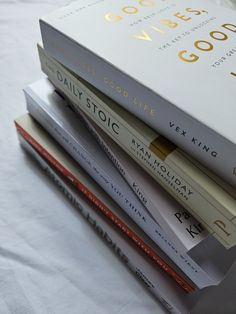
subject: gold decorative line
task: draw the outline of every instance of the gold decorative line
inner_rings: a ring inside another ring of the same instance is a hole
[[[167,158],[168,155],[174,151],[177,147],[172,143],[165,138],[161,136],[158,136],[155,140],[150,143],[149,149],[157,156],[163,161]]]

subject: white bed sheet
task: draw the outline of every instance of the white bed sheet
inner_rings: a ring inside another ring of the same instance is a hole
[[[29,157],[22,150],[19,145],[13,123],[14,118],[25,112],[25,103],[22,91],[22,87],[35,80],[44,77],[41,73],[36,48],[36,43],[40,37],[38,22],[38,18],[57,7],[68,2],[65,0],[49,1],[24,0],[20,1],[0,0],[0,314],[37,314],[54,313],[58,314],[99,313],[103,314],[108,313],[133,313],[137,314],[154,313],[166,313],[162,306],[152,298],[134,277],[77,214],[64,197]]]
[[[37,54],[36,43],[40,38],[38,19],[42,15],[69,1],[4,1],[0,0],[0,138],[0,290],[0,314],[34,314],[54,313],[58,314],[87,313],[141,313],[165,313],[161,306],[153,299],[127,269],[121,263],[107,246],[102,242],[88,225],[80,217],[64,197],[30,158],[24,152],[19,145],[13,123],[13,119],[25,112],[25,103],[22,91],[22,87],[31,82],[42,77]]]

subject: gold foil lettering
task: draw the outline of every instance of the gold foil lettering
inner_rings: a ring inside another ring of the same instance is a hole
[[[141,6],[147,6],[148,7],[156,5],[155,4],[155,0],[140,0],[138,1]]]
[[[152,107],[151,104],[146,103],[141,101],[141,100],[134,96],[133,99],[133,104],[141,109],[147,113],[151,116],[154,116],[155,115],[155,111]]]
[[[105,16],[105,20],[109,22],[118,22],[123,19],[122,18],[121,16],[116,16],[112,13],[107,13]]]
[[[228,39],[228,37],[225,33],[218,31],[212,31],[211,33],[210,31],[210,35],[213,39],[223,41]],[[220,37],[220,38],[215,35],[217,34],[222,35],[222,37]]]
[[[152,41],[151,37],[144,31],[142,31],[140,35],[134,35],[135,38],[146,41]]]
[[[127,14],[135,14],[140,10],[136,7],[132,6],[126,6],[122,8],[122,11]]]
[[[210,42],[202,40],[198,40],[200,41],[195,41],[194,44],[195,47],[200,50],[205,51],[212,51],[214,47],[213,44],[210,43]],[[206,47],[200,46],[202,44],[206,44]]]
[[[140,10],[141,9],[137,6],[128,6],[121,7],[121,11],[126,14],[130,15],[137,14]],[[105,15],[105,20],[109,22],[120,22],[123,18],[122,16],[114,14],[110,12]],[[138,0],[137,2],[140,7],[152,7],[156,5],[156,1],[154,0]],[[160,21],[163,24],[172,29],[176,28],[179,24],[176,22],[169,19],[165,19]],[[178,12],[172,14],[174,17],[186,22],[192,19],[191,17],[186,16],[182,13]],[[204,10],[198,10],[190,8],[186,8],[185,11],[189,13],[191,13],[195,15],[200,15],[208,12]],[[233,26],[231,24],[226,24],[226,26],[229,25]]]
[[[121,11],[126,14],[136,14],[139,12],[139,8],[135,6],[125,6],[121,8]],[[116,15],[112,13],[107,13],[105,16],[105,20],[109,22],[119,22],[122,20],[122,16]],[[155,0],[138,0],[138,4],[143,7],[148,7],[155,6],[156,3]]]
[[[117,93],[122,95],[123,97],[127,98],[129,96],[128,91],[127,91],[123,88],[122,87],[122,86],[117,85],[114,81],[109,79],[110,78],[104,77],[104,83],[110,87],[112,89],[117,92]]]
[[[172,28],[172,29],[177,27],[178,25],[179,24],[175,22],[167,19],[163,20],[160,21],[160,22],[170,28]]]
[[[186,8],[186,11],[190,13],[194,13],[196,15],[201,15],[204,11],[204,13],[208,13],[206,11],[202,10],[198,10],[190,8]]]
[[[223,24],[222,27],[226,29],[235,33],[236,33],[236,25],[230,24]]]
[[[190,54],[188,58],[184,57],[184,53],[185,54],[189,52],[186,50],[182,50],[184,51],[180,51],[178,54],[179,58],[183,61],[188,62],[196,62],[199,58],[198,56],[194,54]]]
[[[174,14],[174,16],[184,21],[188,21],[192,19],[193,18],[187,17],[179,12],[178,12]]]
[[[165,34],[163,33],[166,33],[162,30],[154,26],[151,26],[152,29],[157,32]]]
[[[197,40],[199,41],[195,41],[194,44],[195,48],[204,52],[208,52],[213,50],[214,48],[213,44],[211,42],[204,40]],[[224,41],[228,39],[229,37],[226,33],[219,31],[211,31],[209,34],[210,37],[215,40],[220,41]],[[183,57],[186,52],[187,54],[187,50],[183,50],[178,53],[179,58],[183,61],[188,62],[196,62],[199,58],[198,56],[194,54],[190,54],[191,59]],[[236,25],[227,23],[229,24],[224,24],[220,26],[224,28],[226,28],[225,29],[234,33],[236,33]],[[234,75],[234,71],[230,74]]]

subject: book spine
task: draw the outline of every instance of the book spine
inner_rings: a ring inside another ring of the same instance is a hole
[[[234,212],[226,208],[224,202],[222,203],[215,201],[214,197],[210,195],[208,190],[205,192],[202,188],[198,189],[197,185],[189,185],[188,180],[194,184],[194,178],[190,178],[185,175],[184,171],[178,174],[168,164],[153,153],[152,149],[145,145],[145,140],[135,134],[134,130],[130,131],[126,126],[128,124],[105,104],[104,100],[100,99],[93,93],[87,87],[56,61],[49,57],[40,46],[38,46],[42,69],[49,78],[55,85],[59,89],[72,101],[71,104],[76,112],[79,108],[84,112],[132,157],[136,161],[183,206],[198,220],[204,225],[209,232],[214,234],[217,239],[228,249],[236,244],[236,227],[231,220],[234,218]],[[137,154],[137,151],[132,144],[133,140],[139,147],[143,147],[146,153],[152,156],[154,163],[150,163],[145,156]],[[112,124],[119,127],[119,132],[114,132],[114,128],[111,127]],[[229,205],[235,209],[235,200],[233,206],[231,199]],[[92,105],[93,103],[94,109],[92,110]],[[232,198],[227,195],[228,198]]]
[[[187,255],[177,250],[173,243],[171,243],[165,233],[155,221],[146,213],[140,208],[138,209],[134,206],[127,206],[126,199],[123,199],[115,194],[114,196],[114,191],[108,188],[101,179],[101,173],[103,178],[107,178],[107,174],[102,171],[98,174],[97,171],[100,167],[94,169],[94,167],[90,167],[92,161],[86,156],[86,152],[83,152],[83,157],[79,159],[81,155],[81,147],[79,147],[73,138],[42,108],[26,93],[27,108],[29,112],[51,135],[67,151],[94,179],[98,184],[102,186],[105,190],[126,212],[139,226],[176,264],[180,269],[184,271],[187,276],[200,288],[207,286],[216,284],[216,279],[212,278]],[[104,181],[110,182],[110,178]],[[120,192],[119,187],[118,190]]]
[[[117,233],[111,229],[107,223],[100,218],[90,206],[81,200],[57,174],[44,160],[42,157],[40,157],[28,143],[20,138],[20,141],[25,150],[30,153],[38,163],[40,166],[55,183],[59,187],[62,192],[73,205],[78,209],[81,214],[89,224],[113,251],[117,256],[134,274],[137,279],[144,284],[153,295],[168,309],[170,313],[176,314],[180,314],[182,313],[173,302],[169,300],[168,296],[163,294],[159,286],[152,280],[152,276],[149,274],[149,270],[148,263],[143,267],[141,261],[142,257],[138,255],[134,257],[128,249],[130,247],[127,245],[123,246],[124,240]]]
[[[134,79],[123,73],[114,66],[69,38],[62,34],[41,19],[40,24],[44,47],[52,56],[64,65],[116,101],[126,109],[134,114],[150,126],[165,136],[179,147],[187,152],[234,186],[236,186],[236,167],[235,160],[236,148],[234,144],[213,130],[204,125],[164,99]],[[189,136],[180,136],[188,132]]]
[[[180,224],[177,218],[174,227],[173,231],[173,225],[169,225],[169,220],[170,216],[165,215],[164,218],[162,212],[159,212],[158,204],[154,205],[152,200],[146,195],[145,190],[145,183],[144,185],[140,182],[135,180],[129,170],[129,163],[125,166],[120,159],[120,155],[117,155],[117,149],[115,152],[112,147],[106,139],[101,132],[99,132],[89,120],[83,112],[78,113],[85,123],[88,128],[94,136],[101,147],[116,167],[121,174],[126,180],[135,193],[150,213],[156,220],[166,232],[171,241],[173,242],[180,251],[188,251],[203,240],[204,240],[207,234],[204,230],[200,223],[196,220],[186,211],[185,212],[186,217],[188,217],[188,221],[181,221]],[[186,238],[188,239],[194,237],[194,232],[197,238],[192,244],[191,248],[187,249],[185,244]],[[170,215],[176,215],[176,212],[173,207]],[[201,232],[205,232],[203,236],[201,236]]]
[[[42,146],[25,130],[19,124],[15,123],[17,131],[37,152],[41,156],[65,178],[74,185],[76,189],[80,192],[99,209],[101,213],[105,216],[119,229],[138,247],[159,267],[165,271],[173,279],[188,293],[193,292],[195,289],[183,278],[170,266],[166,262],[147,244],[131,229],[114,213],[83,184],[67,169],[56,159]]]

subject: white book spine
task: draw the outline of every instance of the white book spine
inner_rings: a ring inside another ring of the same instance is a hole
[[[180,269],[184,271],[187,276],[200,288],[216,284],[217,280],[211,277],[195,262],[186,254],[178,251],[174,244],[169,240],[165,233],[161,228],[147,213],[139,201],[135,204],[134,199],[130,202],[128,197],[123,197],[127,192],[117,185],[113,178],[110,178],[108,173],[105,173],[92,157],[88,155],[85,149],[79,145],[75,138],[70,135],[61,125],[58,121],[51,116],[44,107],[44,105],[38,98],[36,102],[30,95],[29,89],[25,89],[27,104],[27,108],[29,112],[51,135],[92,177],[126,212],[161,249],[173,260]]]
[[[44,47],[53,57],[72,71],[83,78],[110,97],[122,106],[154,129],[162,134],[179,147],[201,162],[207,167],[236,187],[236,165],[235,160],[236,148],[235,144],[189,115],[177,107],[172,105],[166,100],[136,80],[116,68],[116,66],[99,57],[94,53],[86,49],[81,45],[67,37],[56,29],[48,24],[44,20],[40,20],[40,24]],[[147,108],[151,99],[153,109]],[[153,118],[152,112],[156,113],[155,118]],[[187,133],[189,136],[182,136]]]
[[[181,306],[181,311],[178,307],[178,302],[172,301],[169,297],[162,289],[157,280],[158,276],[154,273],[153,268],[146,260],[131,247],[130,243],[127,243],[122,236],[117,232],[100,216],[89,205],[62,180],[55,171],[32,147],[23,137],[19,135],[19,139],[22,145],[34,158],[45,172],[46,172],[75,207],[79,210],[81,214],[96,232],[107,244],[119,258],[134,274],[137,279],[144,284],[153,295],[167,308],[170,313],[176,314],[187,313],[187,307]]]

